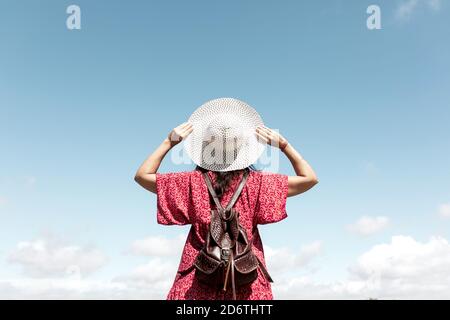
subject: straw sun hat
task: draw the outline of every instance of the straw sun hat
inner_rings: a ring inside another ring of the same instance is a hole
[[[193,125],[193,131],[185,140],[184,145],[184,149],[194,163],[208,170],[223,172],[242,169],[247,167],[254,163],[262,154],[266,146],[264,142],[257,138],[255,131],[256,127],[264,125],[263,121],[259,114],[249,105],[239,100],[232,98],[220,98],[207,102],[198,108],[190,117],[188,121]]]

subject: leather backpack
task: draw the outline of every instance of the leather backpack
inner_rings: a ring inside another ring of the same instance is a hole
[[[244,171],[243,177],[240,183],[227,206],[223,208],[212,185],[210,178],[206,172],[202,172],[209,191],[215,203],[216,208],[211,210],[211,217],[205,244],[199,253],[194,263],[196,270],[196,276],[201,283],[226,291],[228,290],[230,282],[234,301],[236,299],[236,288],[251,283],[258,278],[258,274],[257,269],[260,268],[263,274],[269,282],[274,282],[264,266],[252,250],[253,236],[251,241],[248,240],[246,229],[239,222],[239,214],[233,207],[243,189],[248,177],[248,171]]]

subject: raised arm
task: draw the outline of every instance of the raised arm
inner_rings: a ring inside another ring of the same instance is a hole
[[[290,161],[297,176],[288,176],[288,197],[294,196],[302,193],[310,189],[319,182],[313,169],[307,162],[283,136],[271,129],[266,127],[257,127],[256,132],[257,136],[264,141],[272,146],[280,148]]]
[[[159,146],[143,163],[137,171],[135,175],[134,180],[140,185],[151,192],[156,193],[156,173],[161,163],[165,156],[173,147],[179,143],[185,138],[192,132],[192,124],[185,122],[172,130],[169,134]]]

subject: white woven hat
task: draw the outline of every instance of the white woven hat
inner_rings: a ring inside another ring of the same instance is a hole
[[[239,100],[231,98],[220,98],[207,102],[198,108],[190,117],[188,121],[193,125],[193,131],[185,140],[184,145],[184,149],[194,163],[205,169],[213,171],[229,171],[242,169],[254,164],[264,151],[266,144],[258,139],[255,133],[256,127],[264,125],[263,121],[258,113],[249,105]]]

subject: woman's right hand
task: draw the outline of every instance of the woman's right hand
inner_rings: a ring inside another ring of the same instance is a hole
[[[283,151],[289,143],[288,142],[282,135],[275,131],[267,127],[263,126],[258,126],[256,129],[257,138],[260,139],[266,143],[273,146],[278,148]]]
[[[183,140],[193,131],[193,127],[191,123],[187,122],[185,122],[173,129],[168,135],[168,139],[172,148]]]

